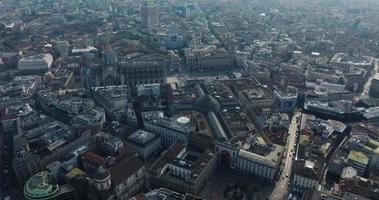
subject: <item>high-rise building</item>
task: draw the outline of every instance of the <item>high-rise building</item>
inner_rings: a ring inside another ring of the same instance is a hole
[[[22,184],[32,176],[43,169],[43,165],[40,156],[32,153],[27,152],[21,157],[16,157],[12,162],[12,166],[20,184]]]
[[[147,28],[151,28],[154,26],[159,24],[159,7],[155,2],[154,0],[145,0],[145,3],[142,5],[141,10],[141,14],[143,26]]]
[[[54,46],[56,51],[60,56],[65,57],[69,55],[70,50],[70,46],[68,41],[62,40],[64,41],[57,41]]]

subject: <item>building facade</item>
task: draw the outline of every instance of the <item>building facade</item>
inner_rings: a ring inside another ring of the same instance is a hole
[[[145,131],[140,129],[135,132],[130,136],[129,136],[125,146],[134,152],[138,153],[141,158],[145,160],[152,154],[155,152],[159,151],[161,147],[161,139],[159,135]]]
[[[50,54],[38,54],[40,55],[36,55],[22,58],[18,61],[17,68],[20,74],[28,75],[39,74],[43,74],[49,70],[51,69],[53,62],[53,56]]]
[[[143,26],[147,28],[151,28],[159,24],[159,7],[155,2],[154,0],[145,0],[145,1],[141,8],[141,14],[142,22]]]

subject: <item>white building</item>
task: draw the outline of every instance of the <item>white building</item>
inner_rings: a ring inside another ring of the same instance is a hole
[[[258,154],[251,151],[251,148],[247,149],[243,149],[233,148],[227,144],[216,142],[216,150],[218,157],[218,163],[223,165],[226,164],[231,168],[249,174],[256,176],[264,180],[270,181],[274,181],[277,174],[279,170],[282,156],[283,147],[278,145],[272,146],[271,150],[267,154],[263,155]]]
[[[36,55],[22,58],[18,61],[17,70],[22,74],[42,74],[46,72],[52,67],[53,61],[53,56],[50,54],[40,54]]]
[[[279,169],[279,167],[281,156],[280,151],[281,153],[282,149],[280,146],[276,146],[275,150],[271,151],[268,155],[264,156],[251,152],[241,149],[239,150],[237,160],[237,169],[244,172],[257,176],[265,180],[272,181],[274,180],[277,173]]]
[[[277,109],[280,111],[286,112],[287,111],[291,111],[296,107],[297,103],[297,94],[295,93],[287,93],[275,90],[273,95],[274,103]]]
[[[187,142],[188,136],[190,132],[194,129],[193,123],[191,123],[191,120],[185,117],[172,118],[168,118],[158,117],[157,118],[151,121],[145,122],[145,129],[151,132],[159,133],[162,141],[162,146],[167,147],[168,147],[172,144],[177,140],[184,142]]]

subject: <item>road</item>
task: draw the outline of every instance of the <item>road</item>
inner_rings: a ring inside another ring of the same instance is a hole
[[[288,193],[288,186],[289,184],[292,171],[293,160],[292,159],[294,155],[293,156],[292,150],[295,151],[294,146],[295,148],[296,138],[296,133],[298,129],[297,126],[298,126],[297,119],[301,115],[297,112],[293,117],[290,125],[288,133],[289,133],[287,141],[286,148],[285,156],[284,165],[282,168],[282,173],[271,195],[270,200],[284,200]],[[287,176],[288,173],[288,178]]]
[[[362,97],[367,96],[368,96],[370,87],[371,85],[371,83],[376,73],[378,72],[379,68],[379,59],[376,59],[375,61],[375,65],[373,70],[370,72],[368,73],[371,73],[369,78],[365,85],[364,84],[363,90],[360,96]]]

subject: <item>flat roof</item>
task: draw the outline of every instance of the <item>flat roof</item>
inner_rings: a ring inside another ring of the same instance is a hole
[[[47,171],[42,171],[32,176],[27,182],[24,187],[24,195],[29,199],[54,199],[54,196],[59,193],[59,189],[58,185],[49,183],[49,175]]]
[[[156,134],[149,132],[148,132],[144,130],[140,129],[136,131],[133,134],[128,137],[128,139],[139,144],[145,144],[153,140],[156,135]]]
[[[242,157],[246,159],[252,160],[271,167],[275,167],[278,163],[281,158],[284,147],[279,145],[273,144],[273,145],[275,148],[268,154],[264,156],[251,152],[246,150],[240,149],[239,153],[238,154]]]
[[[367,165],[369,161],[369,157],[365,154],[363,152],[359,151],[352,150],[352,152],[351,150],[348,156],[348,160],[353,160],[351,161],[357,162],[361,164]]]

